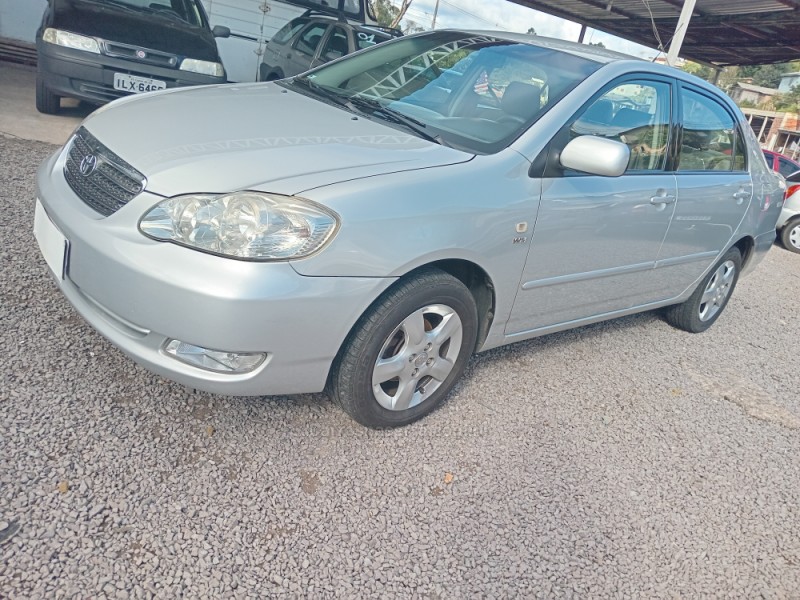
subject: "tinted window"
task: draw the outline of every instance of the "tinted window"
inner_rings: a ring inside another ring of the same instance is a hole
[[[733,167],[733,153],[735,145],[736,131],[732,117],[722,105],[708,97],[684,88],[682,93],[684,130],[680,152],[678,170],[685,171],[730,171]]]
[[[778,172],[785,177],[787,177],[800,169],[797,165],[786,159],[779,157],[778,160]]]
[[[735,150],[733,160],[733,170],[739,171],[743,171],[747,170],[747,161],[746,156],[747,152],[745,139],[738,128],[736,131],[736,139]]]
[[[272,41],[281,44],[285,44],[310,20],[306,18],[298,18],[287,23],[273,36]]]
[[[670,86],[662,82],[639,82],[631,81],[617,86],[592,103],[572,126],[570,132],[572,138],[584,135],[592,135],[620,141],[628,146],[630,150],[629,170],[664,170],[666,163],[670,126]]]
[[[321,58],[326,61],[335,59],[348,54],[349,50],[348,40],[346,31],[339,26],[335,26],[327,40],[321,52]]]
[[[295,46],[297,50],[310,55],[314,55],[319,44],[324,34],[328,27],[328,25],[323,23],[314,23],[306,28],[299,37]]]
[[[369,30],[356,30],[354,33],[358,49],[364,49],[373,46],[378,43],[391,39],[391,37],[381,33]]]

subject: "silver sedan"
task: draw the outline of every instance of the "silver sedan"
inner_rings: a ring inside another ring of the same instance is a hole
[[[592,47],[523,35],[446,30],[411,36],[383,44],[282,82],[162,91],[119,100],[94,113],[39,171],[34,230],[44,257],[64,295],[99,332],[145,367],[189,386],[221,394],[264,395],[327,391],[354,419],[372,428],[405,425],[430,412],[445,399],[473,353],[555,331],[662,307],[669,322],[689,332],[704,331],[721,316],[740,274],[754,267],[772,245],[782,192],[737,106],[715,88],[687,74]]]

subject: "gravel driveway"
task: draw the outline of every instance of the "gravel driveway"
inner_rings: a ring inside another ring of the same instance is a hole
[[[741,281],[725,314],[709,332],[695,336],[672,329],[655,314],[641,315],[518,344],[474,357],[464,380],[445,406],[422,422],[400,430],[375,433],[353,423],[320,395],[265,398],[217,397],[187,389],[146,372],[104,341],[74,312],[52,282],[32,237],[34,171],[53,147],[0,136],[0,302],[2,369],[0,384],[0,597],[258,597],[278,595],[322,597],[682,597],[799,598],[800,590],[800,397],[796,364],[800,322],[800,258],[776,246],[755,273]]]

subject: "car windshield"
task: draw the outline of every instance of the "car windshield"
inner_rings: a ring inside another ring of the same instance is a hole
[[[503,149],[601,64],[555,49],[465,32],[441,31],[391,41],[317,69],[286,84],[300,92],[326,99],[439,143],[476,153],[489,154]]]
[[[154,13],[166,18],[183,21],[195,26],[203,26],[205,25],[202,13],[197,4],[196,0],[91,0],[96,4],[103,4],[114,5],[139,11]]]

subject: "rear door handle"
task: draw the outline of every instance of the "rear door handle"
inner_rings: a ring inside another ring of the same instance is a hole
[[[650,203],[656,205],[665,205],[674,203],[677,198],[673,195],[666,194],[664,195],[660,195],[654,196],[650,198]]]
[[[747,190],[742,189],[737,192],[733,194],[733,197],[736,201],[737,205],[741,205],[745,199],[748,199],[751,195],[752,192]]]

